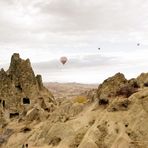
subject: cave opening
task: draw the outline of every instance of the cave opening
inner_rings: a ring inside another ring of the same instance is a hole
[[[105,98],[101,99],[99,99],[99,105],[105,105],[109,104],[109,100]]]
[[[26,97],[27,98],[23,98],[23,104],[30,104],[30,99]]]
[[[2,105],[5,109],[5,100],[2,101]]]
[[[144,85],[146,87],[148,87],[148,82],[145,82]]]
[[[19,113],[17,112],[13,113],[10,113],[10,118],[14,118],[19,116]]]
[[[22,88],[21,85],[16,85],[18,86],[15,86],[17,90],[22,92]]]

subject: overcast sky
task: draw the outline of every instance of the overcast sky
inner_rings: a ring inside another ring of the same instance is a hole
[[[100,83],[106,78],[118,72],[124,73],[127,78],[135,77],[142,72],[148,72],[148,0],[0,0],[0,67],[7,69],[10,61],[11,55],[15,52],[20,53],[21,58],[30,58],[35,72],[41,74],[43,78],[43,81],[71,82],[92,83]],[[68,61],[64,67],[59,61],[60,56],[68,56]],[[136,45],[140,42],[140,46]],[[99,47],[102,50],[98,50]]]

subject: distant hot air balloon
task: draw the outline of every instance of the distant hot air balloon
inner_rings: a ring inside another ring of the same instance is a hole
[[[137,46],[140,46],[140,43],[137,43]]]
[[[64,56],[60,58],[60,62],[64,65],[67,61],[68,60],[67,57]]]

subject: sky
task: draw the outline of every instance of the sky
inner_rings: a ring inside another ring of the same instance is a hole
[[[7,71],[10,61],[12,53],[19,53],[22,58],[30,58],[35,73],[41,74],[44,82],[68,82],[91,83],[100,83],[105,79],[113,75],[118,72],[124,73],[126,78],[131,79],[129,78],[137,77],[140,73],[148,71],[148,0],[0,0],[0,68],[4,67]],[[68,62],[63,66],[59,60],[61,56],[65,56],[68,58]],[[136,45],[140,42],[140,46]]]

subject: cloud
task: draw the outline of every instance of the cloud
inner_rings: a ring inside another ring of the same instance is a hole
[[[142,24],[147,22],[143,19],[147,17],[147,10],[148,2],[144,1],[141,0],[136,2],[132,0],[129,1],[125,0],[126,1],[118,0],[109,0],[111,1],[105,0],[95,0],[93,1],[89,0],[85,1],[79,0],[70,0],[72,1],[66,0],[49,0],[51,1],[42,2],[35,4],[35,8],[38,8],[42,14],[46,14],[46,17],[50,19],[54,17],[53,23],[57,23],[52,30],[64,32],[65,31],[93,31],[91,30],[97,31],[101,31],[103,30],[108,31],[112,30],[121,31],[121,30],[128,31],[136,30],[143,26],[144,25]],[[48,24],[49,28],[50,30],[50,24],[49,26]]]
[[[144,0],[92,0],[35,0],[0,0],[0,61],[1,65],[6,65],[10,60],[11,54],[18,51],[23,58],[30,58],[36,71],[44,75],[46,80],[51,80],[48,75],[51,71],[53,80],[57,80],[58,75],[61,74],[61,68],[63,71],[61,79],[68,80],[64,77],[71,77],[65,72],[67,72],[71,75],[76,72],[79,76],[73,76],[74,80],[80,80],[82,76],[82,69],[95,79],[98,81],[97,75],[101,74],[100,73],[102,67],[102,79],[104,73],[120,71],[124,70],[128,73],[135,74],[138,68],[142,71],[146,69],[139,66],[146,67],[148,50],[147,51],[148,45],[147,41],[148,35],[148,1]],[[62,56],[66,56],[70,59],[67,65],[63,66],[59,64],[59,58]],[[139,47],[136,46],[137,42],[140,42],[141,46]],[[98,47],[100,47],[102,51],[98,52]]]
[[[79,46],[86,44],[92,44],[96,41],[105,41],[109,42],[116,41],[135,40],[145,40],[148,36],[147,29],[147,14],[148,2],[142,0],[136,1],[136,2],[132,0],[128,1],[116,0],[92,0],[94,1],[89,0],[85,1],[81,0],[43,0],[23,0],[19,1],[15,0],[0,0],[0,26],[1,24],[0,33],[0,46],[7,44],[7,47],[22,48],[22,49],[27,48],[35,49],[36,48],[60,48],[58,47],[65,48],[65,46]]]
[[[137,30],[141,31],[141,29],[145,29],[147,22],[147,12],[148,2],[146,1],[140,0],[136,2],[132,0],[128,1],[116,0],[92,0],[94,1],[89,0],[85,1],[79,0],[70,0],[72,1],[66,0],[43,0],[45,1],[39,0],[23,0],[21,1],[7,1],[2,3],[2,7],[3,14],[9,23],[16,29],[22,29],[31,33],[49,32],[58,33],[78,33],[87,32],[88,34],[93,31],[98,32],[106,31],[104,32],[111,31],[130,31],[132,32]]]
[[[117,60],[115,57],[103,57],[99,55],[87,55],[83,56],[79,56],[70,58],[69,57],[67,63],[64,65],[62,65],[59,59],[55,59],[50,61],[38,63],[33,63],[33,67],[39,71],[60,71],[62,67],[63,70],[70,70],[75,69],[80,70],[84,68],[92,68],[98,66],[98,67],[102,67],[102,66],[106,67],[113,64],[116,64]]]

